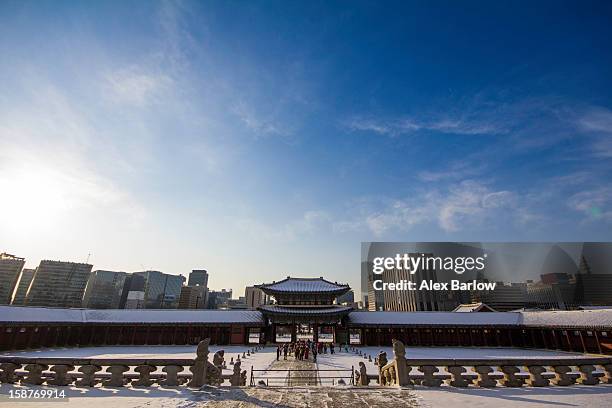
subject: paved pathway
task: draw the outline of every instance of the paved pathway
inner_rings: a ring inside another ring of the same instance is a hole
[[[212,388],[209,392],[199,390],[200,398],[191,398],[190,404],[186,404],[185,407],[206,407],[239,408],[253,407],[276,408],[300,408],[304,407],[317,408],[356,408],[367,407],[404,408],[419,407],[419,399],[411,390],[405,389],[369,387],[367,388],[349,387],[245,387],[226,391]]]
[[[296,372],[287,372],[287,377],[284,385],[289,386],[311,386],[318,385],[319,382],[316,371],[298,371]],[[273,362],[269,369],[300,370],[316,370],[316,364],[310,361],[304,360],[297,360],[292,357],[288,357],[287,361],[282,359]]]

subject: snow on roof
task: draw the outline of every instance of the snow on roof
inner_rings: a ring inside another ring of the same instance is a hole
[[[376,312],[358,311],[349,313],[349,323],[354,326],[365,325],[395,326],[399,325],[432,326],[442,325],[447,326],[512,326],[543,327],[552,326],[557,327],[612,328],[612,309],[599,309],[597,310],[548,311],[497,312],[485,313],[429,312]],[[40,322],[83,323],[205,323],[213,324],[236,323],[262,325],[264,321],[261,311],[252,310],[180,310],[131,309],[119,310],[68,309],[36,307],[0,306],[0,322],[13,322],[36,323]],[[316,310],[309,309],[313,314]]]
[[[138,309],[106,309],[102,310],[88,309],[69,309],[34,307],[0,306],[0,321],[11,322],[45,322],[92,323],[245,323],[264,324],[260,311],[250,310],[184,310],[176,309],[172,310]]]
[[[508,312],[472,313],[438,312],[433,311],[431,312],[353,312],[348,315],[351,325],[423,325],[427,326],[432,325],[465,326],[489,326],[518,325],[520,321],[520,314]]]
[[[461,304],[454,309],[453,312],[478,312],[482,311],[489,312],[494,312],[495,310],[489,306],[484,303],[480,302],[475,303]]]
[[[546,326],[569,327],[603,327],[608,328],[612,327],[612,309],[599,309],[595,310],[584,310],[562,311],[537,311],[521,312],[522,318],[522,323],[526,326]]]
[[[303,292],[333,292],[344,291],[350,289],[348,285],[335,283],[326,280],[322,278],[294,278],[288,277],[281,281],[268,284],[256,285],[261,289],[265,291],[294,293]]]

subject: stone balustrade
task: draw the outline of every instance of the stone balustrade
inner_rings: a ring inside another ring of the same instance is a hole
[[[241,370],[240,360],[233,365],[233,374],[222,374],[222,365],[216,366],[208,360],[208,338],[198,345],[196,359],[102,359],[56,358],[0,357],[0,383],[61,386],[94,387],[99,384],[108,387],[149,387],[157,384],[164,387],[172,387],[185,386],[198,388],[204,385],[221,385],[242,386],[246,385],[246,370]],[[216,363],[223,362],[223,352],[217,352],[215,356]]]
[[[394,386],[421,385],[429,387],[438,387],[444,384],[455,387],[477,386],[482,387],[520,387],[525,386],[540,387],[553,385],[558,386],[583,385],[612,384],[612,357],[528,359],[523,360],[513,359],[414,359],[405,358],[403,343],[394,340],[395,358],[379,368],[378,383],[384,386]],[[367,385],[374,376],[366,375],[364,380],[357,382],[361,385]]]

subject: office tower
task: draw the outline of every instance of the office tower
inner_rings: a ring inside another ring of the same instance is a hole
[[[228,301],[232,296],[232,290],[223,289],[220,291],[209,291],[208,306],[209,309],[215,309],[227,307]]]
[[[245,295],[247,308],[251,309],[255,309],[261,305],[267,304],[267,298],[264,292],[260,289],[253,286],[247,286],[245,289]]]
[[[84,293],[87,282],[91,273],[92,265],[83,263],[78,263],[57,261],[43,260],[40,263],[35,273],[31,284],[26,296],[26,306],[33,306],[64,307],[81,307]]]
[[[30,269],[24,268],[21,273],[20,277],[13,295],[13,298],[11,304],[21,306],[25,304],[25,302],[27,291],[32,281],[35,271],[35,269]]]
[[[10,304],[12,300],[13,294],[25,262],[24,258],[20,258],[6,253],[0,253],[0,304]]]
[[[603,306],[612,306],[612,274],[609,266],[604,266],[594,271],[586,257],[582,256],[578,273],[575,276],[576,281],[575,290],[575,300],[578,305]]]
[[[208,274],[206,270],[192,270],[192,271],[189,275],[187,286],[202,286],[207,287],[208,283]]]
[[[144,307],[148,309],[159,309],[178,308],[180,294],[185,278],[181,275],[171,275],[156,271],[135,272],[134,275],[138,275],[144,277]]]
[[[137,274],[132,274],[127,277],[126,282],[126,287],[128,289],[124,292],[127,292],[121,301],[120,308],[131,309],[145,309],[145,277]]]
[[[86,287],[85,293],[83,299],[83,307],[94,309],[119,309],[124,290],[125,283],[127,276],[127,272],[121,272],[97,270],[92,272]]]
[[[207,306],[207,298],[208,292],[206,286],[182,286],[181,289],[178,307],[180,309],[205,309]]]
[[[503,282],[498,282],[494,290],[486,291],[472,291],[472,302],[483,302],[497,311],[510,311],[524,308],[527,303],[527,283],[513,283],[507,284]]]

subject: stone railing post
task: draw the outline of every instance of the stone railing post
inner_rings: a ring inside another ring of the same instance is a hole
[[[147,387],[151,386],[154,382],[150,377],[150,374],[155,371],[156,371],[157,367],[150,365],[140,365],[135,368],[135,371],[139,373],[139,378],[135,381],[132,382],[132,386],[140,386]]]
[[[478,379],[476,383],[479,386],[485,388],[491,388],[497,386],[497,380],[489,376],[494,371],[492,367],[488,365],[478,365],[480,366],[475,366],[471,369],[478,374]]]
[[[612,363],[608,364],[604,364],[603,367],[606,373],[606,379],[603,381],[608,384],[612,384]]]
[[[435,373],[439,372],[439,370],[436,366],[430,365],[424,365],[417,368],[424,374],[424,378],[420,384],[429,387],[439,387],[443,381],[435,376]]]
[[[597,385],[600,381],[598,377],[593,374],[596,369],[594,365],[579,365],[578,367],[580,372],[580,376],[577,380],[578,383],[584,385]]]
[[[570,373],[572,370],[570,366],[564,365],[557,365],[552,367],[555,373],[555,378],[553,381],[554,384],[560,386],[567,386],[575,384],[576,380],[576,375]]]
[[[80,386],[93,387],[97,384],[97,380],[95,377],[96,372],[101,370],[100,366],[88,364],[89,365],[83,365],[77,370],[83,374],[82,378],[81,378],[76,381],[76,385]]]
[[[502,384],[507,387],[520,387],[524,384],[524,379],[516,376],[521,370],[516,366],[512,365],[510,366],[500,366],[500,370],[504,373],[504,377],[502,381]]]
[[[366,367],[364,362],[359,362],[359,370],[357,373],[358,377],[357,378],[357,385],[362,386],[368,386],[369,384],[369,379],[367,373]]]
[[[172,365],[167,365],[161,370],[166,373],[166,377],[164,380],[160,381],[160,385],[170,387],[179,386],[180,382],[178,374],[184,370],[184,366]]]
[[[51,385],[62,386],[66,386],[72,383],[73,379],[71,375],[67,373],[75,368],[73,365],[63,364],[56,364],[50,369],[55,373],[53,379],[46,381]]]
[[[110,373],[111,375],[109,379],[103,381],[103,385],[113,387],[122,387],[127,383],[126,378],[124,378],[124,373],[129,371],[129,366],[120,364],[112,365],[106,368],[106,372]]]
[[[11,361],[6,363],[0,363],[0,369],[2,370],[0,373],[0,383],[4,383],[13,384],[19,380],[14,371],[21,368],[21,364],[12,363]]]
[[[448,366],[447,369],[450,374],[451,374],[452,378],[449,382],[449,385],[455,387],[466,387],[472,383],[472,381],[465,378],[463,375],[467,370],[462,366]]]
[[[24,368],[28,373],[22,382],[33,385],[41,385],[44,381],[42,378],[42,372],[48,369],[48,366],[43,364],[27,364]]]
[[[542,376],[543,373],[547,371],[547,367],[540,365],[531,365],[526,367],[526,368],[530,375],[530,379],[527,379],[527,384],[534,387],[545,387],[550,385],[550,380]]]

